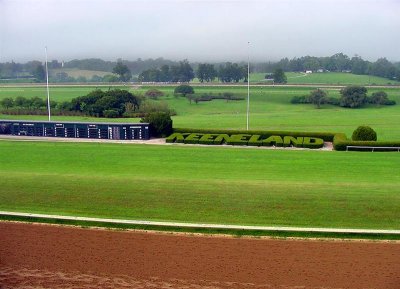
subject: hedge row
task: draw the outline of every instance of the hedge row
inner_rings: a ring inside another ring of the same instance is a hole
[[[347,146],[355,146],[376,147],[400,147],[400,141],[353,141],[347,138],[345,134],[341,133],[339,133],[335,135],[333,143],[334,149],[339,151],[343,151],[347,149]],[[366,149],[360,148],[352,148],[352,150],[364,151]]]
[[[224,143],[230,145],[266,146],[289,147],[293,146],[297,147],[314,149],[323,147],[324,143],[323,139],[312,137],[303,137],[283,136],[274,135],[266,137],[258,134],[220,134],[190,133],[181,133],[175,132],[166,139],[166,143],[175,143],[195,144],[216,145],[220,145]]]
[[[174,132],[181,133],[193,132],[205,134],[223,134],[234,135],[243,134],[256,135],[260,135],[264,137],[274,136],[278,136],[285,137],[283,136],[302,137],[307,137],[320,138],[328,142],[332,142],[336,133],[318,132],[305,132],[283,131],[273,131],[251,130],[247,131],[243,130],[232,130],[210,129],[205,129],[183,128],[174,128]]]
[[[214,134],[222,135],[213,140],[204,138],[203,137],[196,142],[196,140],[189,140],[185,143],[214,144],[220,144],[224,142],[229,143],[225,140],[229,139],[229,135],[253,135],[247,142],[247,145],[252,146],[257,146],[264,145],[257,139],[257,135],[264,138],[267,138],[271,136],[279,136],[283,139],[281,143],[280,140],[271,145],[282,146],[289,146],[287,141],[285,145],[285,136],[288,137],[298,138],[303,137],[303,147],[309,147],[307,143],[309,137],[323,139],[324,141],[333,142],[334,149],[338,151],[345,151],[348,146],[384,147],[400,147],[400,141],[353,141],[347,137],[344,133],[305,132],[279,131],[265,131],[251,130],[247,131],[241,130],[229,130],[207,129],[176,128],[175,128],[174,127],[174,132],[187,136],[188,136],[193,132],[206,135],[216,135]],[[233,140],[229,142],[243,145],[243,141],[237,140]],[[292,141],[291,145],[296,147],[300,146],[294,141]],[[181,140],[176,140],[176,142],[184,143],[184,139],[183,137]],[[365,149],[358,149],[352,149],[355,150],[366,150]],[[296,141],[300,142],[301,140]]]

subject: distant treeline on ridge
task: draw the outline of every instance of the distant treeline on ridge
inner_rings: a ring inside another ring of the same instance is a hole
[[[118,63],[125,65],[133,76],[130,81],[157,82],[187,82],[196,77],[201,81],[208,82],[218,78],[221,82],[230,82],[247,81],[247,63],[243,62],[236,63],[226,62],[200,63],[196,62],[190,63],[186,60],[180,61],[173,61],[162,58],[141,60],[140,58],[133,61],[119,59],[115,61],[107,61],[96,58],[66,61],[53,60],[48,63],[49,70],[58,72],[52,76],[51,82],[117,82],[121,80],[112,73]],[[374,62],[364,60],[359,56],[350,57],[342,53],[338,53],[327,57],[320,57],[306,56],[290,59],[284,58],[277,62],[257,62],[251,63],[251,72],[272,72],[279,67],[286,72],[318,71],[343,72],[350,72],[354,74],[379,76],[392,80],[400,81],[400,62],[391,62],[384,58],[380,58]],[[45,78],[44,62],[35,60],[24,63],[8,62],[0,64],[0,79],[29,79],[36,82],[43,82]],[[103,76],[94,75],[90,78],[74,78],[65,73],[62,69],[77,69],[103,72]]]

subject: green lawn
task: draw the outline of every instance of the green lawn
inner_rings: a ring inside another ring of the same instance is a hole
[[[390,98],[396,101],[398,105],[381,107],[371,106],[359,109],[349,109],[325,105],[321,109],[317,109],[310,105],[294,105],[289,103],[292,96],[308,94],[314,88],[302,87],[251,87],[250,100],[250,129],[313,131],[343,132],[350,136],[354,129],[360,125],[369,125],[377,131],[379,140],[400,140],[400,88],[387,88],[383,89],[373,88],[368,89],[369,94],[378,90],[383,90],[387,92]],[[246,100],[227,102],[223,100],[215,100],[208,102],[194,103],[190,104],[185,98],[172,96],[174,87],[158,87],[167,94],[158,100],[167,102],[170,108],[174,109],[177,113],[173,118],[175,127],[207,128],[242,129],[246,128]],[[86,94],[95,88],[92,87],[51,87],[51,98],[58,101],[70,100],[74,97]],[[2,87],[0,91],[0,99],[6,97],[15,97],[19,95],[30,97],[35,95],[45,97],[45,87],[32,87],[6,88]],[[200,95],[204,93],[222,93],[228,91],[232,92],[237,96],[247,97],[247,87],[195,87],[196,93]],[[103,119],[84,117],[60,117],[54,116],[53,120],[81,120],[104,121],[138,121],[138,119]],[[1,119],[41,119],[45,120],[48,116],[26,116],[0,115]],[[325,88],[329,96],[339,97],[339,89],[333,88]],[[129,86],[124,88],[130,88],[133,93],[143,93],[150,87],[142,87],[136,90]]]
[[[55,77],[57,73],[63,73],[61,72],[67,73],[69,77],[70,76],[76,78],[81,76],[86,78],[89,79],[93,77],[95,75],[102,77],[103,77],[108,74],[112,74],[112,72],[98,71],[90,70],[86,70],[74,68],[60,68],[58,69],[51,69],[50,68],[49,73],[51,77]]]
[[[198,147],[142,145],[0,141],[0,210],[102,217],[215,223],[330,227],[400,229],[400,163],[400,153],[370,153],[272,150],[223,147],[218,148]]]
[[[284,73],[287,77],[288,84],[319,84],[342,85],[386,85],[390,84],[395,85],[400,85],[399,81],[392,80],[380,77],[375,76],[363,75],[358,75],[350,73],[333,72],[325,73],[313,73],[309,74],[293,72]],[[271,81],[265,80],[265,73],[251,73],[250,78],[251,82],[264,83],[271,83]]]

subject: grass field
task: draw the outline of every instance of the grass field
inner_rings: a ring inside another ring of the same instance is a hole
[[[252,149],[225,147],[218,148],[144,145],[34,142],[0,141],[1,182],[0,189],[0,210],[120,218],[218,223],[330,227],[400,229],[400,175],[396,173],[400,168],[400,154],[394,153],[325,152]]]
[[[287,77],[288,84],[319,84],[342,85],[386,85],[390,84],[399,86],[400,82],[397,81],[375,76],[363,75],[358,75],[350,73],[333,72],[325,73],[314,73],[310,74],[291,72],[284,73]],[[252,73],[250,76],[250,81],[253,82],[267,83],[271,83],[271,81],[266,81],[264,77],[266,73]]]
[[[90,70],[86,70],[70,68],[62,68],[58,69],[51,69],[49,72],[50,76],[54,77],[57,73],[59,73],[64,72],[68,74],[68,76],[76,78],[79,77],[85,77],[88,79],[89,79],[96,75],[102,77],[108,74],[113,74],[110,72],[98,71]]]
[[[314,88],[302,87],[252,87],[250,99],[250,129],[313,131],[343,132],[350,136],[353,130],[360,125],[371,125],[378,133],[378,140],[400,140],[400,88],[387,88],[383,89],[373,88],[368,89],[369,94],[378,90],[385,90],[388,94],[390,99],[397,101],[398,105],[381,107],[371,106],[360,109],[348,109],[325,105],[319,110],[310,105],[294,105],[289,103],[292,96],[308,94]],[[173,118],[175,127],[208,128],[244,129],[246,125],[246,100],[227,102],[223,100],[217,100],[195,104],[191,104],[185,98],[172,96],[174,87],[159,87],[167,94],[158,101],[164,101],[178,113]],[[75,97],[87,94],[96,87],[51,87],[51,98],[57,101],[69,100]],[[46,96],[45,87],[20,87],[16,88],[4,87],[0,89],[0,99],[6,97],[15,97],[19,95],[28,97],[37,96]],[[209,93],[222,93],[228,91],[232,92],[237,96],[247,97],[247,89],[243,87],[195,87],[196,94]],[[26,116],[0,115],[1,119],[46,119],[46,116]],[[54,116],[53,120],[85,120],[102,121],[102,119],[85,117],[60,117]],[[339,97],[339,88],[327,88],[328,96]],[[133,93],[143,93],[150,87],[142,87],[138,89],[133,89],[126,85],[119,88],[130,88]],[[108,119],[105,121],[138,121],[138,119]]]

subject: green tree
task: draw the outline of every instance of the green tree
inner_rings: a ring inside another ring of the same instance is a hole
[[[365,87],[359,86],[347,86],[340,91],[341,95],[340,104],[341,107],[357,108],[363,106],[367,101],[367,90]]]
[[[14,101],[14,105],[20,108],[29,108],[30,106],[30,100],[22,96],[17,96]]]
[[[14,100],[12,98],[6,97],[7,98],[3,98],[0,102],[0,105],[4,108],[6,109],[10,108],[14,106]]]
[[[369,100],[370,103],[380,105],[384,105],[389,101],[386,92],[382,91],[376,91],[378,92],[374,92]]]
[[[309,98],[309,101],[312,103],[319,109],[324,102],[325,102],[327,95],[328,94],[324,91],[320,89],[316,89],[316,90],[311,91]]]
[[[169,113],[163,112],[153,112],[155,113],[150,113],[145,117],[141,119],[142,124],[143,123],[149,123],[151,136],[156,137],[165,137],[171,134],[173,130],[172,127],[173,123]]]
[[[217,72],[214,67],[214,65],[205,63],[203,64],[199,64],[198,67],[196,74],[201,83],[205,82],[203,81],[209,82],[213,81],[217,76]]]
[[[193,87],[192,87],[188,85],[181,85],[179,86],[174,89],[174,93],[177,94],[179,94],[185,97],[186,97],[186,95],[190,94],[194,94],[194,90]]]
[[[128,67],[121,62],[123,61],[118,61],[116,65],[113,69],[113,73],[114,73],[120,76],[119,77],[120,81],[121,81],[125,82],[130,80],[132,76],[130,71]]]
[[[279,68],[275,69],[275,70],[273,74],[274,83],[280,84],[284,84],[287,83],[287,78],[283,70],[284,69]]]
[[[31,107],[34,109],[39,109],[43,107],[46,107],[47,106],[47,102],[41,98],[36,96],[31,98]]]
[[[179,65],[175,66],[172,66],[170,70],[171,77],[171,81],[174,82],[189,82],[194,79],[195,75],[191,66],[187,60],[179,61]]]
[[[46,73],[43,65],[42,64],[38,64],[34,70],[33,73],[34,78],[39,82],[44,82],[46,78]]]
[[[219,78],[221,82],[238,82],[242,79],[247,79],[247,68],[239,66],[237,63],[234,63],[228,62],[223,65],[220,65],[218,72],[218,78]]]

